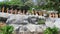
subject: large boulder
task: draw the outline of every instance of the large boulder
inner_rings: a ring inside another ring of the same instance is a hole
[[[60,29],[60,18],[57,18],[54,23],[55,26]]]
[[[9,17],[6,22],[8,24],[23,24],[23,25],[28,23],[27,18],[29,17],[25,15],[13,15]]]
[[[25,25],[21,28],[20,28],[19,32],[27,31],[34,32],[43,32],[44,30],[45,28],[46,30],[46,26],[44,25],[36,25],[32,24],[28,24],[26,25]]]
[[[55,26],[54,24],[55,20],[55,18],[47,18],[45,23],[47,27],[51,27],[51,28]]]
[[[60,29],[60,18],[48,18],[45,23],[47,27],[52,27],[50,28],[56,27]]]
[[[21,15],[17,14],[19,15],[13,15],[9,16],[6,22],[8,24],[25,24],[29,23],[33,24],[37,24],[38,18],[37,16],[29,15]]]
[[[38,22],[38,17],[33,16],[31,17],[32,16],[28,17],[28,22],[33,24],[37,24]]]
[[[34,15],[22,15],[19,14],[15,15],[10,15],[7,20],[6,23],[9,24],[23,24],[24,25],[29,23],[34,24],[38,24],[38,20],[42,17],[39,18],[38,16]],[[43,19],[44,19],[44,18],[43,17]]]

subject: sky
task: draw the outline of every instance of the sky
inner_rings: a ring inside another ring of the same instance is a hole
[[[1,3],[3,0],[0,0]]]
[[[5,0],[0,0],[0,2],[1,2]],[[9,0],[9,1],[10,1],[11,0]]]
[[[38,3],[36,2],[38,1],[34,0],[33,1],[35,5]]]

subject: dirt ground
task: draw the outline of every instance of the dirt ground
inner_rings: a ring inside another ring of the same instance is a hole
[[[0,22],[0,27],[2,27],[6,25],[4,22]]]

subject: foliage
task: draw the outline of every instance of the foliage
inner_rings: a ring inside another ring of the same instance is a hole
[[[25,2],[24,5],[28,5],[30,7],[34,6],[33,5],[33,4],[32,0],[29,0]]]
[[[45,20],[43,19],[39,19],[38,22],[38,24],[45,24]]]
[[[10,5],[14,5],[23,6],[28,5],[32,10],[32,8],[39,9],[50,10],[54,10],[58,11],[59,14],[60,12],[60,0],[34,0],[37,2],[33,2],[33,0],[12,0],[8,2],[8,0],[4,1],[6,2],[0,2],[0,6],[3,4]],[[37,5],[34,5],[35,4]]]
[[[58,34],[58,28],[54,27],[52,28],[48,27],[48,29],[47,27],[45,31],[44,29],[44,34]]]
[[[23,4],[21,1],[21,0],[16,1],[18,0],[12,0],[10,1],[6,1],[0,2],[0,5],[4,4],[9,5],[15,5],[22,6]]]
[[[12,0],[7,4],[14,5],[22,6],[23,4],[21,1],[21,0],[16,1],[18,0]]]
[[[8,25],[7,25],[3,27],[0,27],[0,34],[12,34],[13,30],[13,27]]]
[[[60,10],[60,0],[46,0],[46,4],[40,7],[43,9],[50,10],[55,10],[59,12],[60,12],[59,8]]]

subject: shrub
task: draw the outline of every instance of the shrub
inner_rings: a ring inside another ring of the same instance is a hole
[[[13,27],[8,25],[7,25],[3,27],[0,27],[0,34],[12,34],[13,30]]]
[[[54,27],[52,28],[48,27],[48,29],[47,27],[45,31],[44,29],[44,34],[58,34],[58,28]]]
[[[39,19],[38,22],[38,24],[45,24],[45,20],[43,19]]]

